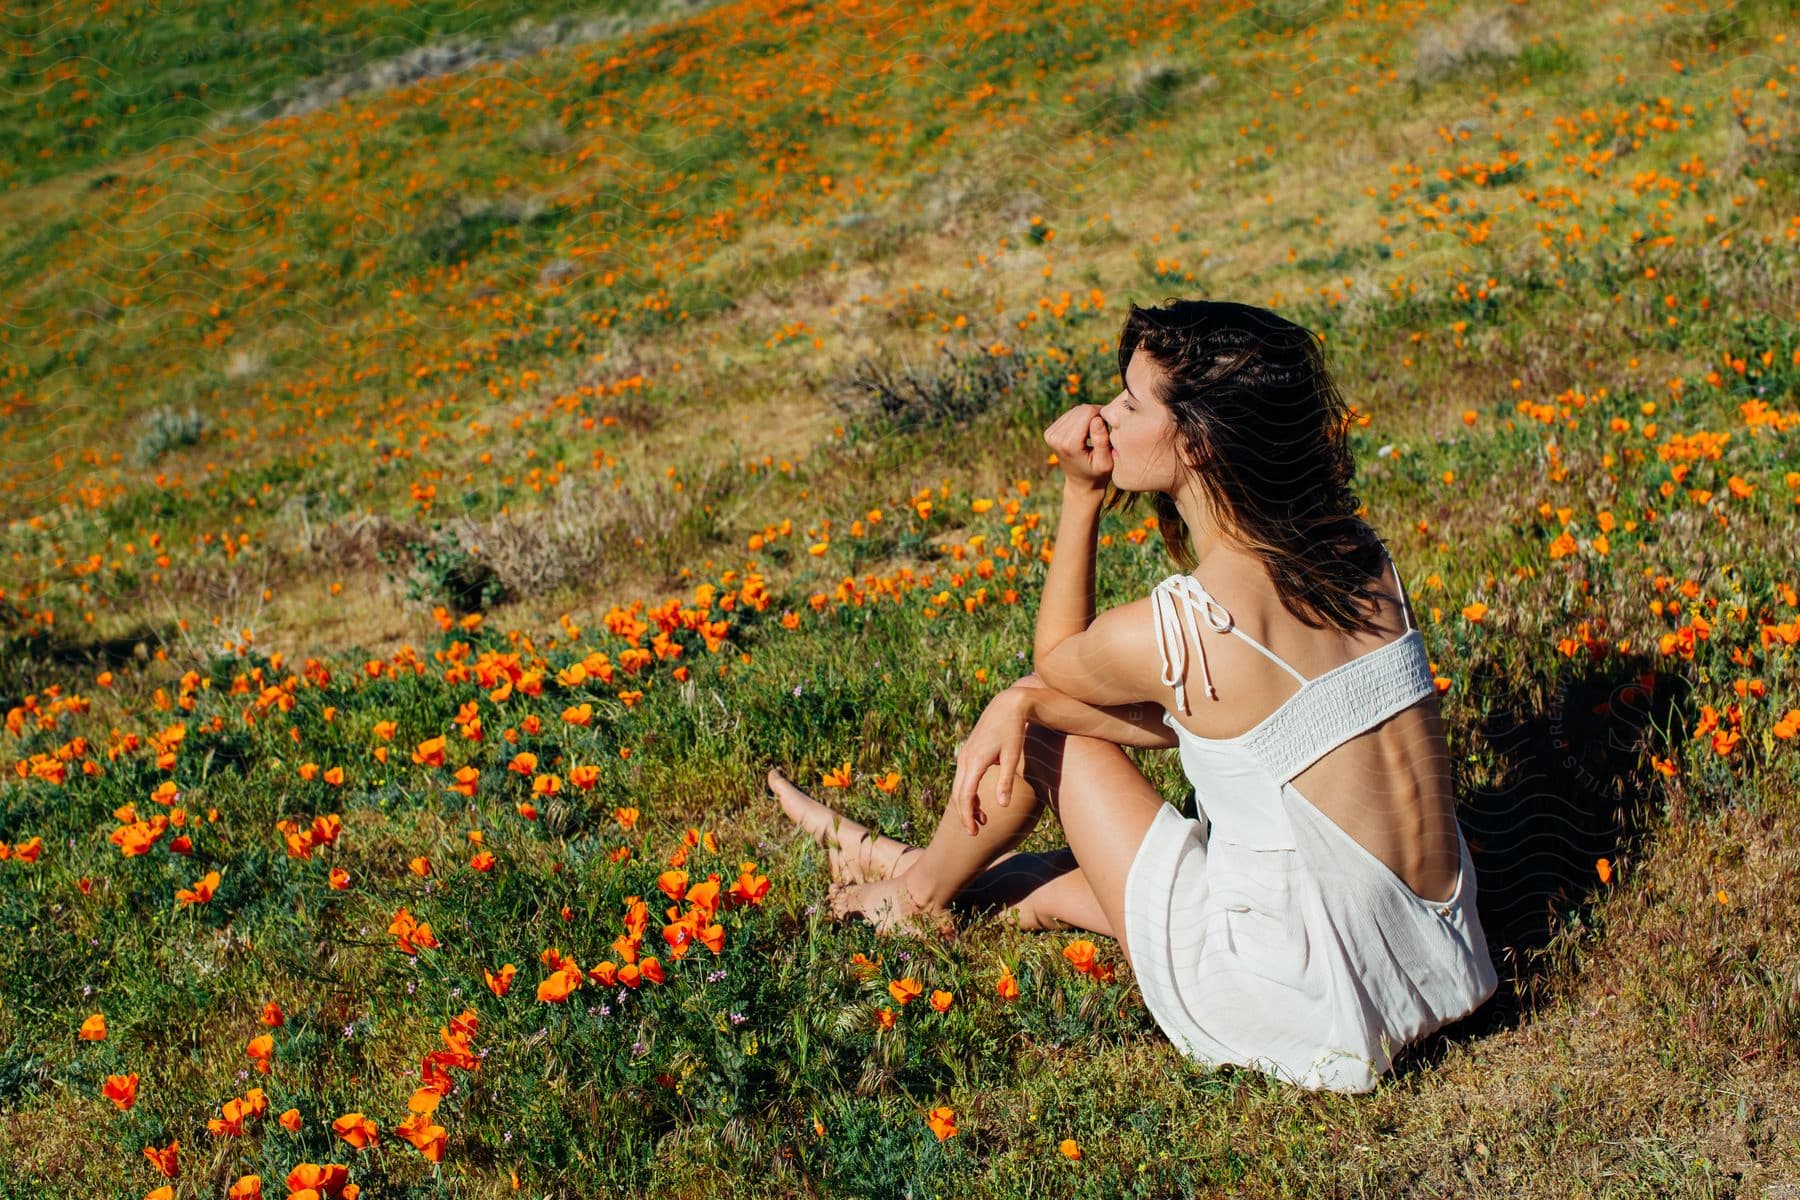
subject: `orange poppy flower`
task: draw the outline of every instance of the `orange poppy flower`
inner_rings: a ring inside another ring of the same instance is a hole
[[[939,1013],[946,1012],[954,1002],[954,994],[947,991],[933,989],[929,1001],[932,1008]]]
[[[246,1047],[246,1054],[256,1062],[257,1070],[265,1074],[270,1073],[270,1059],[273,1049],[273,1039],[271,1035],[264,1034],[251,1038]]]
[[[96,1013],[85,1019],[79,1031],[78,1036],[81,1040],[102,1041],[107,1037],[108,1031],[106,1021],[103,1014]]]
[[[138,1088],[138,1074],[132,1073],[127,1075],[108,1075],[103,1086],[103,1094],[122,1111],[129,1111],[136,1101]]]
[[[902,1007],[923,993],[923,985],[917,980],[909,977],[889,982],[888,989],[890,994]]]
[[[302,1162],[287,1175],[285,1182],[291,1194],[310,1192],[319,1197],[327,1197],[336,1200],[344,1198],[352,1185],[348,1184],[348,1168],[340,1164],[322,1165]]]
[[[537,997],[541,1002],[552,1003],[563,1003],[576,990],[581,986],[582,973],[570,963],[570,969],[560,969],[538,983]]]
[[[282,1113],[277,1119],[278,1123],[290,1133],[298,1133],[302,1125],[302,1119],[298,1110],[294,1108],[290,1108]]]
[[[261,1176],[253,1175],[244,1175],[232,1184],[227,1193],[227,1200],[262,1200],[263,1194]]]
[[[273,1001],[268,1001],[263,1007],[259,1019],[265,1026],[274,1027],[281,1027],[285,1022],[285,1015],[279,1004]]]
[[[161,1148],[150,1146],[144,1147],[142,1152],[153,1168],[165,1177],[172,1179],[178,1177],[179,1171],[178,1155],[180,1142],[175,1138],[168,1146]]]
[[[747,903],[753,905],[760,905],[770,889],[770,881],[766,876],[754,875],[747,872],[742,874],[729,890],[729,894],[735,903]]]
[[[1094,970],[1097,947],[1090,939],[1078,939],[1064,948],[1063,955],[1079,974],[1091,974]]]
[[[179,905],[185,907],[198,903],[207,903],[212,899],[221,880],[220,873],[216,870],[210,872],[201,879],[195,882],[192,888],[177,888],[176,895]]]
[[[1082,1156],[1077,1141],[1072,1138],[1065,1138],[1059,1145],[1059,1150],[1063,1155],[1071,1160],[1079,1160]]]
[[[940,1141],[955,1135],[958,1131],[955,1122],[953,1109],[948,1106],[939,1106],[930,1110],[927,1116],[928,1125]]]
[[[339,867],[332,867],[329,872],[327,878],[328,886],[333,890],[345,891],[350,887],[351,879],[348,871]]]
[[[359,1112],[343,1114],[332,1123],[332,1131],[355,1149],[363,1149],[379,1141],[377,1123]]]
[[[509,990],[513,979],[517,972],[516,966],[510,962],[500,968],[498,974],[484,970],[484,974],[487,985],[496,997],[504,997]]]
[[[436,1163],[442,1161],[448,1133],[445,1128],[432,1122],[426,1113],[416,1113],[395,1127],[397,1132],[424,1155],[430,1161]]]
[[[1010,968],[1006,968],[997,984],[997,990],[1002,999],[1010,1001],[1018,998],[1020,991],[1017,981]]]

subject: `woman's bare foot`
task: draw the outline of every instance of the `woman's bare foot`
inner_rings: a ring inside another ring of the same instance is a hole
[[[901,933],[921,936],[954,934],[954,926],[948,911],[933,908],[914,900],[903,877],[892,877],[864,883],[834,886],[829,890],[828,910],[834,920],[843,922],[857,916],[863,917],[881,934]]]
[[[881,880],[902,874],[917,860],[922,850],[874,832],[813,799],[798,788],[777,769],[770,769],[767,782],[779,799],[786,815],[826,850],[832,878],[839,883],[855,884],[870,880]]]

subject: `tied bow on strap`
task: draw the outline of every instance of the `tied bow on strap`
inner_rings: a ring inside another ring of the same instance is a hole
[[[1175,575],[1164,581],[1152,595],[1158,645],[1163,664],[1162,683],[1174,688],[1178,707],[1184,713],[1189,712],[1185,694],[1186,650],[1180,633],[1183,619],[1198,651],[1206,693],[1209,698],[1217,699],[1216,690],[1211,680],[1204,647],[1194,623],[1193,612],[1198,609],[1215,632],[1224,633],[1232,628],[1232,616],[1195,579],[1186,575]],[[1179,616],[1174,606],[1179,601],[1183,606]]]

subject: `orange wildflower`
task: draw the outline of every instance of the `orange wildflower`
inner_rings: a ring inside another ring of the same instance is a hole
[[[1090,939],[1078,939],[1064,948],[1063,954],[1079,974],[1091,974],[1095,967],[1096,946]]]
[[[888,986],[888,991],[895,1001],[903,1007],[923,993],[923,985],[917,980],[909,977],[903,979],[891,981]]]
[[[110,1100],[122,1111],[129,1111],[136,1101],[138,1088],[138,1076],[135,1072],[127,1075],[108,1075],[103,1086],[103,1095]]]
[[[143,1153],[154,1169],[167,1178],[177,1178],[179,1173],[178,1153],[180,1144],[178,1139],[174,1139],[168,1146],[161,1148],[147,1146],[143,1148]]]
[[[379,1141],[377,1123],[359,1112],[343,1114],[332,1123],[332,1131],[355,1149],[363,1149]]]
[[[541,1002],[552,1003],[563,1003],[582,984],[582,974],[572,961],[565,968],[559,969],[540,982],[537,989],[537,997]]]
[[[1010,1001],[1019,998],[1020,990],[1016,979],[1009,966],[1004,971],[997,984],[997,990],[1002,999]]]
[[[103,1014],[96,1013],[85,1019],[79,1031],[78,1036],[81,1040],[98,1041],[106,1040],[108,1032],[107,1025]]]
[[[511,963],[506,963],[500,969],[498,974],[484,970],[485,981],[491,992],[497,997],[503,997],[508,993],[513,979],[517,972],[517,967]]]
[[[177,888],[176,897],[181,907],[187,907],[197,903],[207,903],[212,899],[221,880],[220,873],[216,870],[208,873],[201,879],[195,882],[192,888]]]
[[[958,1131],[955,1122],[953,1109],[948,1106],[939,1106],[931,1109],[927,1115],[928,1125],[940,1141],[955,1135]]]
[[[357,1193],[356,1186],[348,1183],[348,1168],[340,1164],[321,1165],[303,1162],[290,1171],[285,1181],[291,1194],[289,1200],[296,1200],[296,1196],[305,1196],[307,1200],[355,1200]]]
[[[227,1200],[262,1200],[263,1194],[262,1181],[259,1175],[244,1175],[232,1184],[227,1193]]]

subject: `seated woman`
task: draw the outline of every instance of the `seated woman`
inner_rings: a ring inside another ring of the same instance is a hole
[[[1313,1089],[1368,1092],[1401,1047],[1475,1010],[1497,990],[1497,976],[1477,914],[1474,869],[1454,810],[1448,754],[1433,675],[1396,569],[1353,494],[1347,411],[1312,333],[1266,310],[1232,302],[1178,301],[1157,309],[1131,308],[1119,344],[1122,391],[1105,406],[1076,405],[1045,431],[1065,478],[1060,523],[1038,613],[1034,673],[994,698],[960,749],[946,813],[928,846],[911,848],[842,818],[772,771],[768,779],[789,817],[831,849],[833,915],[867,917],[882,927],[944,923],[952,906],[1007,905],[1028,929],[1082,929],[1117,939],[1155,1021],[1179,1049],[1207,1064],[1237,1063]],[[1095,533],[1102,513],[1146,493],[1178,567],[1146,596],[1094,616]],[[1177,748],[1196,803],[1191,819],[1164,800],[1125,753],[1123,746]],[[1069,847],[1050,856],[1014,853],[1047,805],[1058,813]]]

